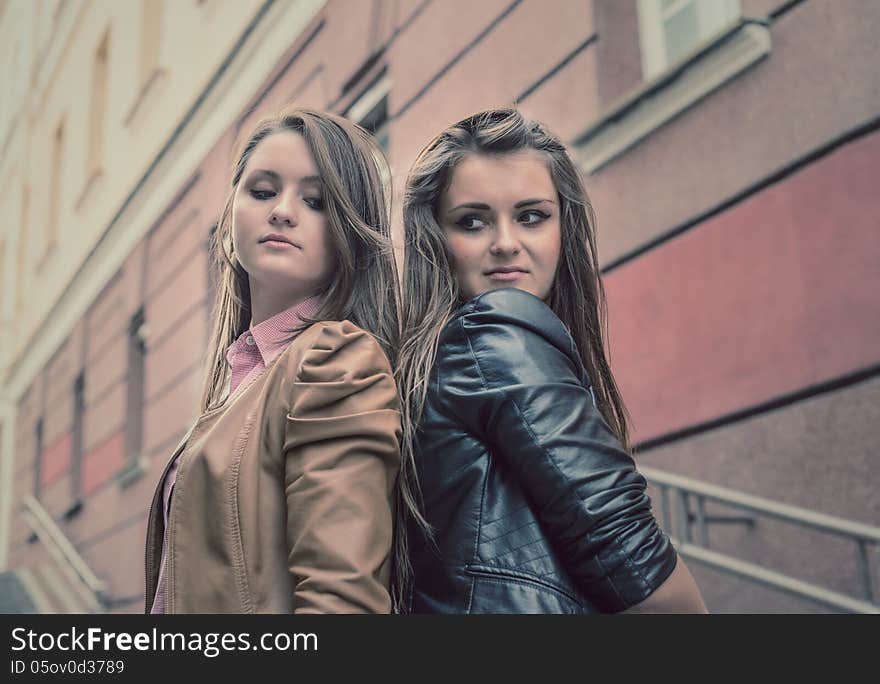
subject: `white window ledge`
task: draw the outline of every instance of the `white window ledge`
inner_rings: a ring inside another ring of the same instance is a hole
[[[646,83],[604,114],[574,141],[577,157],[583,171],[588,174],[593,173],[685,110],[770,53],[771,43],[769,28],[765,21],[743,18],[663,74]]]

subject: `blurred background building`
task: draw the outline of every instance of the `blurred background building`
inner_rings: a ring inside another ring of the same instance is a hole
[[[656,512],[680,546],[714,612],[828,612],[878,610],[880,379],[880,4],[869,0],[43,0],[0,0],[0,607],[12,611],[141,611],[143,604],[145,519],[153,488],[172,449],[194,417],[213,291],[206,245],[227,193],[235,141],[258,117],[290,102],[345,114],[376,133],[390,158],[397,198],[407,170],[424,143],[440,129],[479,109],[514,104],[564,137],[580,165],[598,217],[599,244],[609,303],[611,360],[634,420],[638,461],[649,476]]]

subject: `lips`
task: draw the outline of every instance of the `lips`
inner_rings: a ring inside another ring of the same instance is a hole
[[[264,235],[259,239],[259,243],[270,243],[275,244],[280,243],[289,245],[300,248],[300,246],[285,236],[277,233],[270,233]]]
[[[528,274],[527,270],[521,267],[511,266],[495,267],[488,271],[484,272],[485,277],[496,282],[516,282]]]
[[[522,267],[514,266],[501,266],[489,270],[484,273],[488,276],[511,274],[525,274],[529,272],[528,270]]]

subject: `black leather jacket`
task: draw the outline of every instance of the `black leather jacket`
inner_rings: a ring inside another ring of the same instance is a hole
[[[669,576],[677,562],[674,549],[652,515],[645,481],[598,412],[587,375],[568,330],[543,301],[518,289],[492,290],[465,303],[442,331],[419,434],[416,466],[423,494],[425,515],[436,531],[433,544],[411,523],[409,531],[414,578],[409,610],[418,613],[578,613],[621,611],[643,600]]]

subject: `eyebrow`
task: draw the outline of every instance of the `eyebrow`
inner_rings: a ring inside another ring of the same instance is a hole
[[[514,207],[516,209],[537,204],[544,203],[557,204],[550,199],[538,198],[530,198],[521,201],[515,204]],[[465,203],[457,206],[449,210],[449,213],[465,208],[470,209],[474,209],[487,211],[491,209],[491,207],[484,203],[475,203]]]
[[[549,199],[539,198],[531,198],[529,199],[523,200],[514,205],[514,208],[521,208],[527,206],[543,203],[548,202],[546,203],[554,204],[556,203]]]
[[[277,182],[281,183],[281,177],[277,172],[266,169],[257,169],[248,174],[248,179],[263,177],[267,177]],[[322,184],[322,180],[320,176],[316,175],[302,177],[300,180],[300,184]]]
[[[470,209],[486,210],[486,211],[490,210],[489,205],[482,203],[464,203],[453,208],[449,210],[449,213],[465,208]]]

